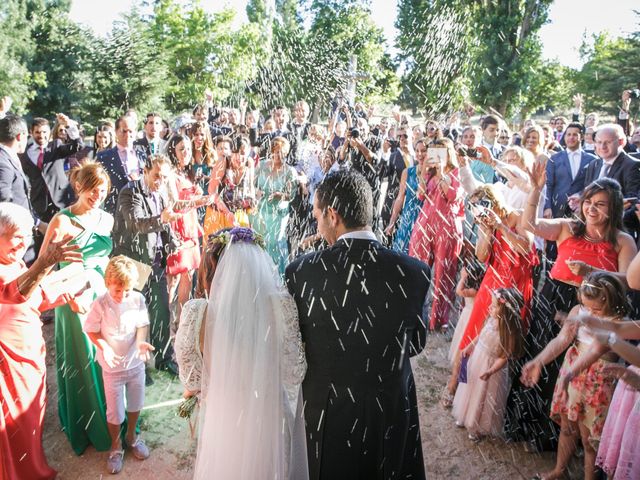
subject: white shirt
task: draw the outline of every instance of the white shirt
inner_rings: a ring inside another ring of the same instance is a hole
[[[41,146],[36,143],[34,143],[30,145],[30,146],[27,150],[27,155],[30,160],[33,164],[37,166],[38,160],[40,153],[42,147],[42,151],[46,150],[46,146],[41,147]]]
[[[364,240],[368,240],[379,241],[375,235],[372,231],[366,230],[358,230],[356,231],[349,232],[342,235],[337,239],[338,241],[343,240],[353,239]]]
[[[112,299],[108,292],[97,298],[93,303],[83,327],[85,332],[100,333],[105,341],[109,344],[117,355],[124,357],[120,364],[113,368],[109,367],[106,363],[101,349],[97,349],[96,357],[102,369],[110,373],[131,370],[144,362],[136,356],[136,335],[137,329],[150,325],[144,297],[140,292],[132,291],[128,298],[123,299],[122,303],[118,304]]]
[[[607,161],[606,162],[603,158],[603,163],[599,174],[598,179],[606,177],[609,172],[610,167],[612,166],[615,161],[615,157],[613,160]]]
[[[581,158],[581,150],[579,149],[572,151],[568,149],[566,151],[569,161],[571,171],[572,179],[575,179],[578,173],[580,168]]]

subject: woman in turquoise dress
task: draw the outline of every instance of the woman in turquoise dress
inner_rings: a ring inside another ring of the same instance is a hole
[[[82,330],[82,322],[94,298],[104,290],[104,272],[112,247],[111,232],[114,218],[100,208],[110,188],[109,176],[100,164],[88,161],[70,173],[70,182],[78,198],[74,204],[58,213],[51,221],[44,240],[43,249],[50,243],[72,235],[71,244],[78,245],[83,256],[84,275],[89,285],[83,294],[68,304],[55,308],[55,335],[58,393],[58,410],[61,423],[75,453],[79,456],[91,443],[97,451],[109,451],[111,443],[106,420],[105,401],[101,368],[95,360],[96,349]],[[59,264],[62,269],[67,264]]]
[[[392,234],[399,216],[399,225],[393,239],[392,249],[402,253],[408,254],[409,242],[413,226],[418,216],[422,202],[417,198],[417,194],[419,179],[426,156],[427,149],[423,140],[418,140],[415,145],[415,155],[416,165],[405,169],[402,173],[400,187],[398,194],[393,206],[392,216],[385,232],[388,236]]]
[[[277,266],[282,276],[288,259],[288,251],[286,231],[289,209],[289,202],[297,189],[297,178],[295,170],[284,162],[290,148],[289,142],[284,137],[277,137],[272,140],[271,147],[271,157],[261,162],[256,171],[255,178],[258,201],[256,212],[252,215],[251,222],[252,226],[265,240],[267,251]]]

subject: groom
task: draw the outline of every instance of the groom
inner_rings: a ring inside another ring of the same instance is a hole
[[[372,232],[373,203],[371,189],[365,178],[354,171],[339,171],[328,175],[316,190],[313,211],[318,223],[318,231],[332,247],[296,259],[286,269],[287,286],[298,306],[301,335],[305,344],[308,368],[303,387],[310,480],[371,479],[425,479],[415,386],[409,358],[424,349],[426,328],[421,318],[422,305],[429,286],[430,272],[426,264],[383,247]]]

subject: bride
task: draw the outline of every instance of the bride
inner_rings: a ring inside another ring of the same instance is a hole
[[[252,229],[234,228],[218,232],[209,238],[198,274],[198,290],[204,295],[209,292],[209,299],[194,299],[185,304],[176,338],[176,354],[180,368],[180,378],[189,392],[200,396],[200,417],[198,445],[194,479],[308,479],[301,385],[307,367],[299,330],[296,304],[283,287],[274,263],[262,247],[262,240]]]

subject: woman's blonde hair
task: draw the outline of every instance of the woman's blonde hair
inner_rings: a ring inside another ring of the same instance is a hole
[[[123,255],[119,255],[110,259],[105,271],[105,285],[120,285],[126,288],[132,288],[138,280],[138,271],[133,260]]]
[[[86,160],[78,166],[72,169],[69,175],[69,181],[76,195],[88,190],[95,188],[105,182],[109,191],[111,187],[110,177],[102,164],[92,160]]]
[[[271,145],[271,151],[273,152],[274,148],[278,145],[280,146],[281,150],[282,156],[285,157],[289,154],[290,148],[290,142],[284,137],[277,137],[272,140]]]
[[[532,152],[522,147],[518,146],[510,146],[504,150],[501,158],[504,159],[506,154],[511,152],[515,154],[521,163],[522,165],[521,169],[525,170],[531,170],[535,161],[535,158]]]
[[[527,140],[530,135],[534,132],[538,134],[538,150],[543,150],[545,143],[545,134],[542,128],[537,125],[533,125],[525,130],[523,137],[522,144],[526,146]]]
[[[483,184],[476,189],[469,197],[469,200],[472,204],[484,199],[490,202],[492,210],[503,220],[508,216],[511,211],[503,197],[495,188],[492,184]]]

